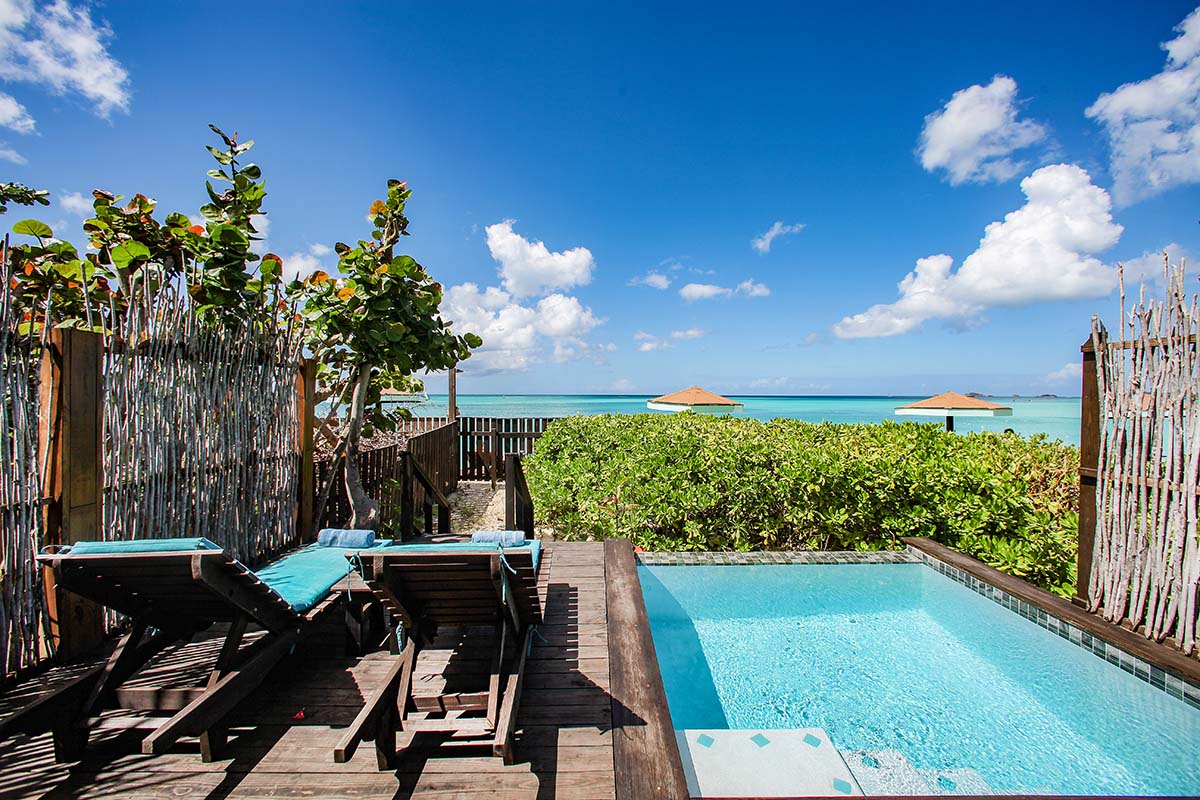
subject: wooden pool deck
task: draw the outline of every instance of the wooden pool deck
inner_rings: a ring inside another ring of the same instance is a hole
[[[550,543],[539,582],[545,618],[534,644],[523,689],[516,741],[516,763],[506,766],[497,759],[418,740],[395,772],[378,772],[372,747],[363,748],[348,764],[335,764],[332,755],[335,744],[364,702],[364,696],[388,669],[389,654],[376,653],[360,658],[343,657],[341,615],[335,614],[269,677],[253,701],[233,714],[237,725],[223,759],[204,764],[195,741],[184,740],[166,754],[150,758],[138,750],[145,718],[120,711],[106,714],[83,762],[55,764],[50,735],[17,736],[0,743],[0,797],[139,798],[373,797],[442,799],[485,796],[501,799],[607,800],[635,795],[616,789],[621,768],[614,768],[614,708],[620,724],[638,728],[617,747],[634,750],[658,740],[645,740],[648,713],[636,711],[640,689],[618,703],[610,692],[610,579],[627,584],[630,576],[606,575],[606,550],[611,560],[615,548],[597,543]],[[419,685],[433,691],[488,670],[485,650],[472,648],[469,631],[423,652],[417,671]],[[187,677],[195,659],[160,664],[160,672]],[[641,658],[631,650],[618,658],[620,671]],[[634,560],[629,551],[619,570],[628,573]],[[620,601],[616,616],[624,620],[632,613]],[[668,789],[657,796],[678,796]]]

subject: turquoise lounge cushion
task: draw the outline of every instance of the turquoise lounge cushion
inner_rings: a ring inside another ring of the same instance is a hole
[[[297,612],[303,613],[311,609],[328,596],[333,586],[345,577],[352,566],[347,554],[363,548],[348,548],[328,546],[314,543],[275,562],[256,572],[257,577],[274,590]],[[392,540],[377,540],[375,547],[388,546]]]
[[[458,542],[427,544],[396,544],[390,549],[408,552],[428,552],[435,553],[440,552],[473,551],[496,549],[504,553],[510,553],[517,550],[526,549],[530,550],[533,569],[537,573],[540,560],[541,542],[537,540],[527,540],[521,545],[502,547],[494,543]]]
[[[161,552],[197,550],[222,550],[220,546],[203,537],[190,538],[143,539],[123,541],[82,541],[71,545],[68,555],[92,555]]]

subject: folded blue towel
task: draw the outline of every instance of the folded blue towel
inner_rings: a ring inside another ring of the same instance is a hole
[[[375,545],[375,534],[374,530],[356,529],[339,529],[325,528],[318,533],[317,543],[322,546],[327,547],[360,548],[369,548]]]
[[[526,541],[524,532],[520,531],[477,531],[473,533],[471,539],[472,543],[496,543],[504,547],[523,546]]]

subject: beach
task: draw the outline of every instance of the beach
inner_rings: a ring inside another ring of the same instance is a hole
[[[877,423],[886,420],[904,421],[914,419],[895,416],[895,408],[922,399],[916,396],[734,396],[730,397],[744,405],[731,415],[758,419],[791,418],[817,423]],[[658,413],[646,408],[650,395],[574,395],[460,394],[458,398],[459,414],[465,416],[511,417],[557,417],[574,415]],[[955,417],[955,427],[958,434],[985,431],[1001,432],[1009,428],[1023,436],[1040,434],[1078,446],[1080,426],[1080,398],[990,397],[987,399],[1012,407],[1013,416],[989,418]],[[439,416],[445,414],[448,398],[446,394],[430,394],[428,402],[412,407],[417,416]]]

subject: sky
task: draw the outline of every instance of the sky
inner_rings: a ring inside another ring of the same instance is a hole
[[[34,215],[77,244],[93,188],[157,198],[160,210],[194,215],[203,201],[211,123],[257,141],[251,155],[267,181],[264,251],[280,253],[290,274],[337,270],[332,244],[369,237],[367,210],[392,177],[409,182],[411,233],[403,247],[447,288],[442,310],[458,331],[479,333],[485,346],[463,365],[461,393],[661,393],[696,384],[727,394],[931,394],[943,391],[1078,395],[1080,346],[1097,314],[1112,328],[1119,324],[1116,263],[1153,293],[1164,249],[1174,261],[1200,253],[1200,13],[1187,3],[742,3],[241,3],[226,10],[212,4],[0,0],[0,177],[51,190],[51,208],[11,209],[0,228]],[[430,376],[430,391],[444,388],[444,376]]]

